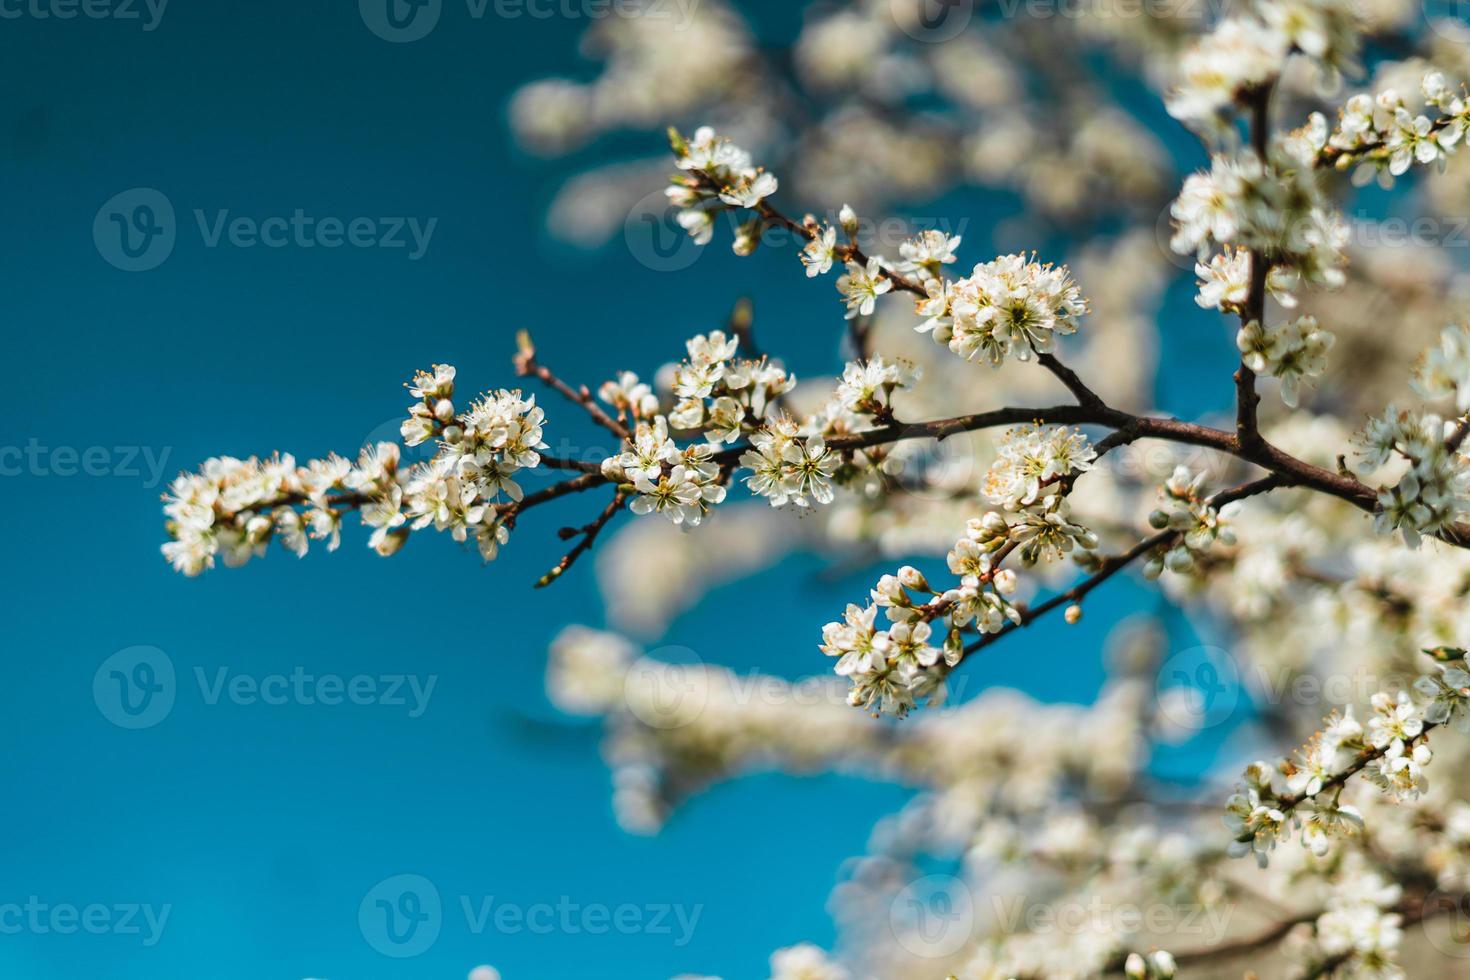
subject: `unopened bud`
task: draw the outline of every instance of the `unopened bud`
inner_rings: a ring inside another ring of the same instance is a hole
[[[1009,569],[1002,569],[994,573],[992,581],[996,591],[1003,595],[1009,595],[1017,591],[1018,581],[1015,572]]]
[[[1082,618],[1082,607],[1075,603],[1068,606],[1065,610],[1063,615],[1066,623],[1070,625],[1075,624]]]
[[[899,581],[904,587],[918,591],[931,592],[927,579],[918,569],[911,566],[903,566],[898,573]]]
[[[455,417],[455,409],[452,401],[446,398],[441,398],[434,404],[434,416],[442,423],[447,423]]]
[[[608,457],[601,462],[600,469],[601,475],[609,481],[618,483],[625,482],[625,472],[618,457]]]

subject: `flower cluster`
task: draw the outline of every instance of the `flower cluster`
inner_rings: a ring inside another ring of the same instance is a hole
[[[823,629],[822,652],[838,658],[835,672],[853,682],[848,702],[877,714],[904,715],[922,699],[936,705],[944,699],[946,674],[964,656],[963,633],[969,628],[983,634],[999,632],[1009,623],[1021,623],[1021,613],[1005,598],[1015,592],[1018,584],[1015,572],[997,567],[997,556],[1009,538],[1009,528],[999,513],[969,523],[966,535],[956,543],[947,560],[950,571],[960,578],[956,587],[937,593],[918,569],[907,565],[895,575],[884,575],[870,593],[872,604],[865,607],[849,604],[843,621],[830,623]],[[890,627],[881,630],[875,621],[880,608],[884,611]]]
[[[466,412],[457,413],[453,403],[455,368],[437,364],[431,372],[418,372],[408,387],[417,400],[402,427],[406,443],[415,446],[437,436],[440,444],[430,461],[402,469],[398,445],[383,442],[363,449],[356,464],[336,455],[297,466],[292,456],[279,454],[266,460],[221,458],[207,460],[197,474],[183,474],[172,483],[164,508],[171,540],[163,545],[163,555],[182,573],[194,576],[213,566],[217,555],[230,568],[263,554],[273,537],[298,556],[306,554],[311,539],[325,540],[329,551],[338,547],[344,510],[359,508],[363,523],[373,529],[368,544],[385,557],[398,551],[410,531],[432,526],[462,542],[474,535],[485,560],[493,559],[508,536],[501,494],[513,503],[523,496],[512,474],[541,464],[543,412],[518,391],[499,390],[476,400]]]
[[[1250,251],[1244,248],[1226,247],[1223,251],[1214,255],[1208,262],[1197,262],[1195,270],[1200,282],[1196,303],[1203,308],[1238,314],[1244,311],[1249,297],[1252,273]],[[1298,301],[1291,291],[1295,283],[1295,274],[1287,267],[1273,266],[1267,274],[1266,289],[1285,308],[1294,308]]]
[[[1344,875],[1346,879],[1330,895],[1327,908],[1315,922],[1315,942],[1305,950],[1308,970],[1317,973],[1326,965],[1349,976],[1399,978],[1407,976],[1397,961],[1403,938],[1402,915],[1390,911],[1401,899],[1403,890],[1399,885],[1386,883],[1377,873],[1360,871],[1358,862],[1351,862]]]
[[[1240,301],[1239,284],[1249,280],[1249,267],[1241,267],[1238,249],[1255,250],[1270,256],[1274,277],[1267,282],[1278,297],[1288,296],[1288,285],[1297,281],[1337,288],[1345,282],[1343,250],[1348,241],[1348,229],[1340,214],[1328,205],[1312,161],[1294,156],[1286,143],[1278,144],[1269,164],[1249,149],[1233,155],[1215,154],[1210,171],[1189,175],[1170,210],[1176,229],[1170,245],[1179,254],[1196,253],[1208,274],[1200,272],[1210,293],[1201,295],[1200,305],[1221,306],[1220,300]],[[1203,262],[1215,246],[1228,252],[1224,260]]]
[[[983,360],[997,367],[1009,355],[1025,362],[1034,353],[1053,352],[1056,337],[1076,332],[1077,318],[1087,312],[1087,304],[1065,266],[1039,263],[1021,254],[1011,254],[975,266],[971,276],[948,283],[933,278],[926,282],[927,298],[919,301],[918,312],[928,318],[917,330],[932,334],[934,339],[968,361]]]
[[[1179,466],[1159,490],[1161,506],[1150,514],[1149,524],[1157,529],[1175,532],[1169,542],[1155,551],[1146,562],[1143,572],[1147,578],[1156,578],[1166,570],[1185,575],[1195,568],[1197,559],[1207,553],[1217,541],[1228,545],[1235,543],[1234,531],[1202,492],[1205,473],[1193,474],[1184,466]]]
[[[672,206],[679,208],[677,221],[699,245],[706,244],[713,238],[715,215],[731,209],[754,208],[778,189],[779,183],[775,175],[753,165],[750,154],[706,126],[698,129],[691,140],[670,129],[670,141],[677,158],[677,167],[687,176],[676,176],[665,192]],[[763,222],[756,217],[737,231],[734,247],[737,254],[750,254],[759,242]]]
[[[1301,386],[1305,379],[1318,377],[1325,372],[1327,355],[1335,340],[1334,334],[1319,328],[1315,317],[1304,316],[1295,320],[1264,327],[1260,320],[1251,320],[1240,329],[1237,335],[1237,345],[1245,365],[1259,374],[1272,376],[1279,380],[1281,397],[1286,406],[1298,407]]]
[[[1061,480],[1090,470],[1096,454],[1083,432],[1065,427],[1030,424],[1010,428],[1002,436],[997,457],[988,470],[982,492],[992,504],[1014,510],[1031,506],[1044,496],[1056,494],[1062,487]]]
[[[1258,761],[1247,768],[1242,786],[1228,802],[1224,821],[1234,837],[1231,855],[1253,853],[1264,868],[1274,844],[1290,836],[1294,828],[1302,829],[1302,844],[1320,857],[1329,851],[1332,840],[1358,832],[1365,825],[1361,810],[1341,802],[1342,786],[1358,771],[1393,801],[1418,799],[1428,788],[1424,770],[1433,758],[1425,737],[1432,728],[1454,721],[1461,728],[1470,727],[1470,674],[1463,665],[1464,650],[1442,648],[1433,652],[1444,661],[1415,681],[1414,692],[1377,693],[1370,699],[1373,712],[1365,727],[1354,718],[1351,708],[1329,718],[1324,728],[1301,749],[1295,759],[1283,760],[1274,766]],[[1323,795],[1333,789],[1330,800]]]
[[[804,507],[812,500],[824,505],[834,500],[833,478],[841,461],[839,455],[827,447],[821,434],[803,438],[795,421],[783,415],[770,420],[766,427],[751,436],[751,448],[740,455],[740,465],[753,471],[745,480],[751,492],[768,499],[771,505],[779,507],[791,502]]]
[[[918,378],[918,372],[886,359],[880,354],[865,361],[853,361],[846,365],[833,398],[836,406],[844,412],[860,415],[868,415],[883,419],[892,419],[892,399],[894,392],[910,387]]]
[[[697,526],[712,507],[724,500],[726,493],[723,468],[713,460],[713,448],[705,443],[680,449],[669,435],[667,419],[655,415],[651,420],[638,423],[629,446],[620,455],[604,460],[601,469],[603,476],[618,482],[635,494],[630,506],[635,514],[659,513],[675,524]]]
[[[1177,67],[1177,83],[1166,103],[1170,115],[1211,136],[1229,136],[1229,114],[1246,94],[1269,85],[1281,74],[1289,53],[1299,50],[1316,61],[1330,78],[1341,67],[1350,66],[1360,45],[1359,15],[1352,4],[1333,0],[1278,0],[1252,5],[1253,13],[1227,16],[1181,53]]]
[[[1399,530],[1410,545],[1417,547],[1421,534],[1437,534],[1470,513],[1470,466],[1462,455],[1445,441],[1445,422],[1434,414],[1417,415],[1389,407],[1382,416],[1370,420],[1359,436],[1358,470],[1366,476],[1398,458],[1409,465],[1395,485],[1380,490],[1375,525],[1382,534]]]
[[[1237,16],[1224,19],[1209,33],[1201,37],[1181,55],[1178,66],[1179,82],[1167,101],[1168,112],[1180,121],[1207,129],[1221,128],[1221,115],[1232,109],[1243,92],[1268,82],[1278,74],[1285,61],[1290,41],[1283,33],[1250,17]]]
[[[1319,150],[1329,149],[1336,154],[1336,165],[1343,169],[1354,167],[1353,182],[1362,185],[1376,178],[1386,188],[1415,163],[1444,165],[1447,158],[1463,141],[1470,130],[1470,105],[1463,91],[1452,91],[1443,74],[1431,69],[1421,77],[1421,92],[1427,105],[1440,111],[1439,119],[1411,112],[1399,92],[1389,88],[1373,96],[1361,93],[1352,97],[1343,108],[1337,127],[1330,131],[1325,117],[1315,115],[1310,126]]]
[[[673,372],[672,388],[677,401],[668,418],[671,427],[688,431],[702,430],[707,440],[716,445],[735,441],[762,424],[768,410],[780,396],[793,388],[797,380],[780,366],[764,358],[755,361],[737,358],[738,340],[717,330],[690,339],[686,345],[688,356]]]

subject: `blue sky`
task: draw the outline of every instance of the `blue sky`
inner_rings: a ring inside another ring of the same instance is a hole
[[[587,503],[547,510],[491,568],[441,537],[415,541],[391,562],[370,555],[353,527],[337,555],[284,556],[186,581],[160,560],[159,481],[214,454],[350,452],[406,408],[401,384],[414,368],[449,361],[470,390],[510,384],[514,330],[532,327],[547,360],[568,377],[593,382],[621,366],[649,372],[751,291],[759,309],[783,311],[759,330],[802,373],[836,367],[837,305],[778,255],[738,265],[720,247],[682,275],[653,272],[619,249],[585,256],[550,242],[540,220],[556,184],[589,158],[548,163],[521,156],[507,140],[503,104],[520,80],[578,68],[575,19],[476,19],[449,0],[431,37],[392,45],[367,30],[352,4],[261,3],[99,6],[106,18],[23,15],[0,23],[6,97],[0,105],[0,155],[5,168],[6,351],[13,375],[3,394],[9,565],[8,683],[0,686],[0,777],[8,793],[0,857],[0,974],[21,977],[455,977],[490,962],[509,980],[557,976],[662,977],[684,971],[759,977],[770,949],[802,940],[833,941],[823,904],[844,858],[861,852],[873,822],[905,799],[900,791],[844,778],[756,777],[697,797],[657,839],[630,838],[614,826],[596,726],[558,717],[541,693],[545,644],[564,623],[604,620],[587,566],[544,592],[527,587],[559,554],[549,529],[586,515]],[[757,650],[725,646],[738,595],[729,589],[678,622],[665,642],[694,646],[707,659],[798,676],[822,669],[806,639],[865,575],[790,590],[773,578],[751,585],[790,644]],[[383,956],[360,914],[400,874],[439,899],[438,934],[414,957]],[[165,218],[172,208],[173,247],[146,271],[123,271],[129,257],[97,245],[117,212],[140,247]],[[172,702],[135,728],[109,699],[119,679],[160,681],[170,670]],[[1068,634],[1085,658],[1056,697],[1085,697],[1099,677],[1092,629]],[[996,682],[1037,684],[1034,648],[1020,643],[994,666]],[[596,438],[574,414],[551,406],[553,441]],[[750,4],[768,32],[789,30],[789,6]],[[503,905],[575,924],[547,929],[494,914]],[[305,221],[340,247],[302,247],[291,230]],[[599,930],[596,910],[618,910],[637,927]],[[271,700],[301,682],[316,695]],[[1119,584],[1110,604],[1136,595]]]

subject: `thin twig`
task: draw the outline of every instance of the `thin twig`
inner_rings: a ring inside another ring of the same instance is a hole
[[[616,515],[623,507],[626,501],[626,494],[620,489],[598,517],[592,522],[580,528],[563,529],[562,537],[566,538],[580,534],[582,538],[558,563],[535,583],[535,588],[543,588],[553,583],[575,563],[581,555],[590,550],[601,531]]]
[[[595,422],[624,440],[631,438],[628,429],[601,409],[596,403],[589,389],[584,385],[578,389],[574,389],[555,375],[552,371],[537,361],[535,347],[528,331],[522,330],[517,333],[518,353],[513,360],[518,374],[522,376],[534,376],[552,388],[568,400],[582,407]]]

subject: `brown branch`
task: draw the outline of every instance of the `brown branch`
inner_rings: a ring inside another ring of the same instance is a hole
[[[627,498],[625,492],[620,489],[598,517],[592,522],[580,528],[564,528],[560,533],[561,538],[566,539],[580,534],[583,538],[558,563],[535,583],[535,588],[543,588],[553,583],[574,564],[581,555],[590,550],[601,531],[616,515],[623,507]]]
[[[1259,394],[1256,390],[1256,374],[1242,359],[1235,374],[1237,410],[1236,436],[1241,448],[1256,449],[1263,445],[1258,419]],[[1270,271],[1270,262],[1263,249],[1256,247],[1250,250],[1251,279],[1247,301],[1239,316],[1243,327],[1253,321],[1265,326],[1266,281]],[[1249,95],[1251,109],[1250,134],[1253,147],[1263,163],[1267,158],[1270,106],[1274,82],[1257,87]]]
[[[517,333],[518,352],[514,359],[517,374],[521,376],[534,376],[573,403],[582,407],[595,422],[624,440],[630,439],[629,430],[602,410],[596,403],[589,389],[585,385],[574,389],[537,361],[535,347],[528,331],[522,330]]]
[[[1020,621],[1008,624],[997,632],[985,635],[965,648],[964,653],[968,656],[988,646],[1015,631],[1026,627],[1055,609],[1078,601],[1139,558],[1177,538],[1182,532],[1166,528],[1140,541],[1126,552],[1102,559],[1097,571],[1072,588],[1055,596],[1034,608],[1020,609]],[[1218,507],[1290,484],[1285,478],[1275,474],[1213,495],[1209,500],[1210,505]]]

